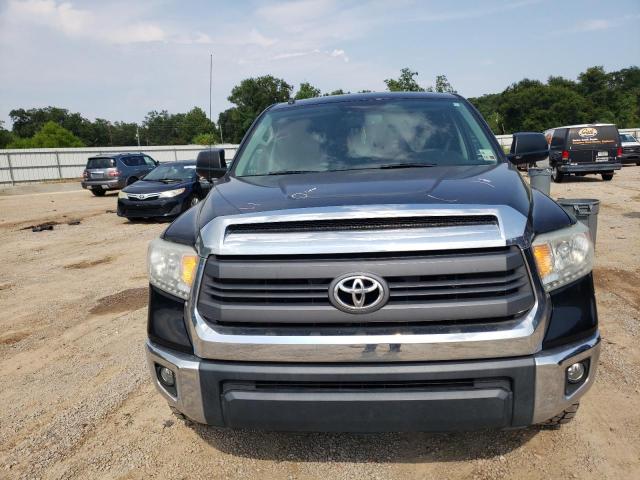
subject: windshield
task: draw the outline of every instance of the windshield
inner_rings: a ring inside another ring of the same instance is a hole
[[[155,181],[180,181],[189,180],[196,177],[196,168],[195,164],[165,164],[157,167],[144,177],[144,180]]]
[[[621,140],[621,141],[626,142],[634,142],[638,141],[631,135],[629,134],[620,134]]]
[[[452,99],[395,99],[390,101],[376,100],[331,103],[271,110],[263,116],[247,141],[246,146],[235,161],[236,165],[235,175],[239,177],[296,173],[321,172],[358,169],[415,167],[445,165],[495,165],[499,158],[491,142],[465,103]]]
[[[115,166],[115,161],[111,158],[89,158],[87,164],[87,169],[111,168]]]
[[[610,126],[593,126],[570,128],[568,136],[568,145],[570,150],[591,150],[601,148],[606,149],[617,148],[619,135],[616,126]]]

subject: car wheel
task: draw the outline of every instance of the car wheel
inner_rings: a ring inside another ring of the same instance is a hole
[[[92,188],[91,191],[94,196],[96,196],[100,197],[104,196],[106,192],[104,189],[100,188]]]
[[[603,173],[601,174],[603,181],[611,181],[614,175],[613,173]]]
[[[552,166],[552,178],[555,183],[560,183],[562,182],[564,178],[564,174],[558,170],[556,166]]]
[[[137,181],[138,181],[138,178],[136,177],[129,177],[127,180],[126,184],[127,186],[132,184]]]

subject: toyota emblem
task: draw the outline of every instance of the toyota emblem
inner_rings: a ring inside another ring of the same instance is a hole
[[[338,309],[348,313],[358,314],[371,313],[382,308],[389,298],[388,288],[385,281],[381,278],[371,274],[359,273],[357,274],[349,274],[336,278],[331,284],[329,288],[329,296],[332,303]]]

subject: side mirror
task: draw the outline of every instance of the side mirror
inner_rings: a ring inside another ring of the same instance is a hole
[[[544,160],[549,156],[547,138],[542,133],[534,132],[519,132],[513,134],[513,137],[508,158],[512,163],[516,164],[531,163]]]
[[[211,148],[211,149],[200,151],[197,157],[196,164],[196,173],[200,176],[210,181],[214,178],[221,178],[227,171],[226,163],[224,158],[225,154],[224,149],[218,148]]]

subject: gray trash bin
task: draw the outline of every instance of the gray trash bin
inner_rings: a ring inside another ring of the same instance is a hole
[[[594,245],[596,244],[597,224],[597,217],[599,210],[600,201],[596,199],[567,199],[561,198],[556,201],[560,205],[568,212],[574,215],[575,217],[589,228]]]
[[[528,169],[528,173],[530,180],[530,184],[532,188],[535,188],[548,196],[550,195],[550,191],[551,175],[552,172],[550,168],[542,168],[532,167]]]

